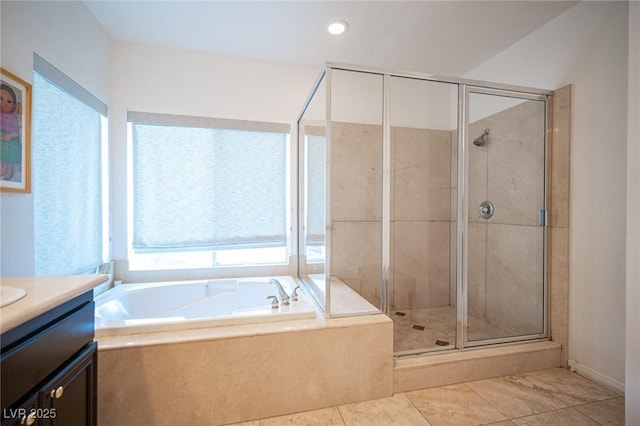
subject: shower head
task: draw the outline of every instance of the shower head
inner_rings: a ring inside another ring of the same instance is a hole
[[[485,146],[485,145],[487,142],[487,137],[490,131],[488,130],[490,129],[485,129],[482,134],[473,141],[473,144],[477,146]]]

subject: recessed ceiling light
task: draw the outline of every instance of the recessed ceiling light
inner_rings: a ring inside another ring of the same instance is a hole
[[[329,23],[327,27],[327,31],[331,34],[335,35],[339,35],[342,34],[348,30],[349,26],[347,22],[342,20],[334,20]]]

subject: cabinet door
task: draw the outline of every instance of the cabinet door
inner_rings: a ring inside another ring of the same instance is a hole
[[[94,342],[61,371],[57,376],[41,389],[39,396],[39,401],[41,409],[50,409],[48,418],[40,419],[40,424],[55,426],[93,426],[97,424],[96,398],[97,394],[96,384],[97,380],[97,343]]]
[[[37,394],[34,393],[33,396],[17,408],[3,410],[2,422],[1,426],[16,426],[21,425],[36,426],[40,424],[37,417],[38,412],[37,407]]]

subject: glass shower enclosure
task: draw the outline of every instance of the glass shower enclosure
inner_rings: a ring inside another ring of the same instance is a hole
[[[550,100],[550,91],[444,78],[425,74],[387,71],[348,65],[327,63],[298,119],[299,191],[298,273],[327,317],[385,312],[394,320],[394,353],[403,355],[533,339],[547,338],[547,155]]]

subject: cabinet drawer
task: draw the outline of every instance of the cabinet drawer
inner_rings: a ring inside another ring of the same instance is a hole
[[[2,407],[9,407],[51,374],[82,348],[93,340],[94,332],[94,303],[90,302],[70,315],[42,331],[8,352],[2,354],[1,367],[2,365],[1,393]]]

